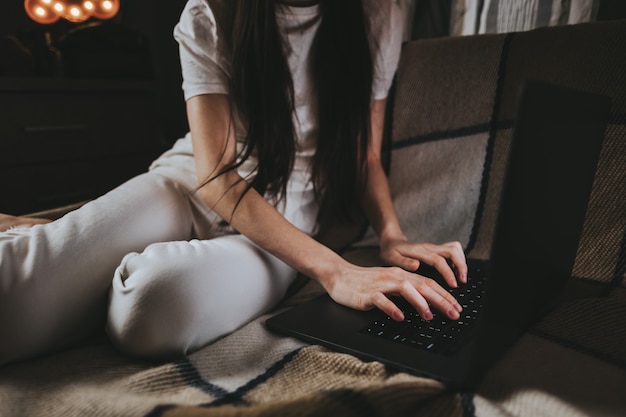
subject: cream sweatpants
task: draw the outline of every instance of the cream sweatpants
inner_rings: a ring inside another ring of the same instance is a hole
[[[296,276],[295,271],[242,236],[229,229],[193,192],[197,183],[190,138],[188,134],[153,164],[149,172],[132,179],[101,197],[49,224],[10,230],[0,234],[0,364],[39,355],[75,342],[105,326],[112,341],[121,349],[131,354],[156,358],[164,358],[187,354],[236,329],[269,309],[279,301]],[[313,233],[318,208],[305,172],[294,171],[285,200],[277,207],[288,220],[305,232]]]

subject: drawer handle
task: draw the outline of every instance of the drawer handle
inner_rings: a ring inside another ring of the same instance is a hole
[[[32,126],[26,126],[23,128],[25,133],[30,134],[58,133],[71,132],[75,132],[87,130],[87,126],[83,124],[68,124],[66,125],[54,125]]]

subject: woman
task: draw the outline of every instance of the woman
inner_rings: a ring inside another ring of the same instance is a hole
[[[189,0],[174,33],[179,44],[190,133],[151,165],[151,170],[52,223],[13,228],[0,235],[0,363],[33,356],[82,338],[105,321],[111,340],[127,353],[152,357],[187,354],[234,330],[278,303],[298,271],[318,281],[337,302],[358,309],[380,308],[396,320],[403,320],[402,312],[387,296],[398,293],[413,304],[425,320],[432,318],[431,305],[455,320],[462,308],[446,290],[433,281],[413,273],[422,261],[437,268],[451,287],[466,281],[467,266],[459,242],[440,245],[410,243],[400,229],[380,160],[385,99],[398,62],[402,24],[394,0]],[[365,268],[350,264],[312,238],[321,197],[332,199],[339,213],[348,216],[359,202],[380,239],[382,259],[391,267]],[[25,220],[4,218],[17,224]]]

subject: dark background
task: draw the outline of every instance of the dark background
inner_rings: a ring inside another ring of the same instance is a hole
[[[186,133],[187,129],[181,85],[181,79],[177,46],[172,35],[173,29],[186,2],[185,0],[121,0],[121,8],[114,21],[136,34],[147,39],[152,61],[152,74],[146,74],[155,80],[158,115],[156,119],[164,139],[171,142]],[[57,37],[77,26],[61,21],[49,26],[39,25],[31,21],[25,13],[22,0],[3,0],[2,13],[0,13],[0,36],[7,35],[16,37],[25,42],[38,36],[42,31],[47,30],[56,35]]]
[[[154,80],[157,114],[155,119],[161,136],[160,140],[169,144],[186,133],[187,127],[181,85],[181,78],[178,58],[177,45],[172,36],[173,29],[187,0],[121,0],[121,9],[114,21],[138,35],[147,39],[151,55],[152,74],[145,74]],[[6,35],[15,36],[26,41],[45,30],[52,32],[58,37],[77,25],[60,22],[50,26],[42,26],[31,21],[24,12],[22,0],[3,0],[3,11],[0,15],[0,36]],[[413,39],[445,36],[448,32],[451,0],[416,0],[415,17],[411,35]],[[598,13],[598,20],[603,20],[626,17],[626,0],[603,0]]]

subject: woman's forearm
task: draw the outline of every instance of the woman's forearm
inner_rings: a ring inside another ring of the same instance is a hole
[[[215,180],[210,182],[199,190],[200,195],[215,212],[230,223],[233,228],[270,253],[283,261],[298,271],[316,280],[326,288],[330,286],[330,277],[336,276],[339,269],[345,266],[346,262],[334,252],[316,241],[293,225],[257,192],[253,189],[247,189],[247,184],[234,172],[222,176]]]
[[[365,214],[382,243],[390,239],[406,239],[401,229],[391,196],[388,180],[381,163],[381,150],[383,138],[383,130],[386,104],[386,100],[378,100],[373,102],[371,112],[371,135],[367,161],[368,174],[365,192],[361,203]]]
[[[363,198],[362,204],[365,214],[374,230],[382,242],[389,239],[395,239],[406,238],[401,228],[395,208],[392,201],[388,182],[383,169],[379,161],[371,160],[368,165],[368,183]]]

